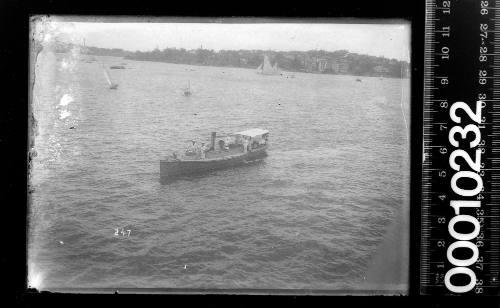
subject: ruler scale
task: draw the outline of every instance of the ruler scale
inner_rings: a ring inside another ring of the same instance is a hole
[[[500,219],[500,1],[490,0],[426,0],[426,9],[424,57],[423,147],[420,252],[420,293],[426,295],[458,294],[477,295],[499,295]]]

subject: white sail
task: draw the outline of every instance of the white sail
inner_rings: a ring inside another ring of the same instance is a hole
[[[261,63],[257,69],[258,72],[261,72],[262,70],[263,64]]]
[[[110,86],[114,85],[113,84],[109,75],[106,69],[104,68],[103,67],[104,71],[104,74],[106,78],[106,79]]]
[[[279,74],[280,72],[279,67],[278,69],[278,64],[276,61],[275,64],[273,68],[275,72],[275,73]]]
[[[259,73],[266,75],[275,75],[279,74],[279,71],[277,67],[277,63],[276,62],[274,68],[271,64],[267,55],[264,55],[264,61],[258,69]]]
[[[263,68],[262,70],[264,74],[272,74],[274,70],[270,63],[269,59],[266,54],[265,58],[264,56]]]

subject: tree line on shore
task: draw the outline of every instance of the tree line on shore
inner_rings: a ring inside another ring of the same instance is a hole
[[[182,64],[213,66],[240,67],[245,68],[257,68],[263,61],[264,55],[268,56],[272,64],[277,63],[280,69],[285,71],[336,74],[344,74],[364,76],[377,76],[401,78],[409,78],[410,68],[409,62],[381,57],[352,53],[346,50],[328,51],[321,50],[299,51],[244,50],[223,50],[217,51],[200,48],[192,50],[187,50],[183,48],[166,48],[162,50],[157,48],[151,51],[129,51],[115,48],[111,49],[94,47],[80,47],[82,53],[91,55],[106,56],[116,56],[131,60],[163,62]]]

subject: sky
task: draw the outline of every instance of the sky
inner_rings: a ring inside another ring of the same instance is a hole
[[[377,23],[365,23],[361,20],[344,24],[340,19],[310,23],[305,20],[298,22],[291,20],[259,20],[248,23],[250,19],[244,20],[238,19],[206,20],[189,23],[189,19],[166,20],[169,22],[140,22],[136,19],[126,22],[124,18],[118,19],[119,22],[102,22],[99,18],[94,22],[71,22],[68,18],[46,17],[34,22],[35,33],[45,35],[45,40],[55,38],[80,43],[85,39],[86,45],[104,48],[119,48],[132,51],[144,51],[156,49],[173,48],[197,49],[201,47],[217,51],[222,49],[231,50],[248,49],[286,51],[326,50],[331,51],[344,49],[350,52],[410,61],[410,24],[401,20],[383,24]]]

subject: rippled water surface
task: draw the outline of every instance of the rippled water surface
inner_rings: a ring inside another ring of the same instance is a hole
[[[389,78],[362,77],[362,83],[350,76],[295,73],[295,78],[259,75],[249,69],[195,66],[133,61],[109,57],[96,57],[107,66],[126,62],[126,70],[109,70],[113,81],[119,84],[118,90],[109,90],[99,61],[88,63],[75,56],[45,52],[38,55],[33,110],[37,121],[35,143],[37,155],[33,161],[29,253],[30,281],[46,288],[77,287],[228,288],[319,289],[331,290],[363,288],[367,273],[393,221],[407,212],[409,163],[407,131],[404,116],[408,119],[409,81]],[[185,147],[190,139],[208,140],[211,131],[229,133],[254,127],[269,129],[271,146],[265,161],[256,164],[165,184],[160,183],[159,160],[173,150]],[[194,94],[183,98],[181,90],[189,80]],[[408,261],[402,257],[393,268],[404,268]],[[402,243],[392,243],[398,250]]]

